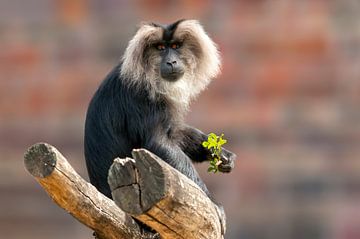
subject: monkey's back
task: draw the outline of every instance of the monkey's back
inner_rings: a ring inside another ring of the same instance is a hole
[[[101,192],[111,198],[111,193],[107,181],[108,170],[112,163],[114,158],[118,157],[122,158],[131,156],[132,149],[137,148],[146,148],[154,135],[159,131],[168,130],[171,126],[172,116],[166,113],[166,102],[158,101],[152,101],[144,88],[140,90],[130,86],[119,75],[119,66],[116,66],[108,75],[102,83],[94,95],[89,105],[86,117],[84,140],[84,149],[87,169],[91,183]]]

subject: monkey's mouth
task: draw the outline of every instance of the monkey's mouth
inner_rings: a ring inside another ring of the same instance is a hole
[[[184,74],[184,71],[179,71],[163,72],[163,70],[161,73],[161,77],[165,80],[172,82],[174,82],[181,78]]]

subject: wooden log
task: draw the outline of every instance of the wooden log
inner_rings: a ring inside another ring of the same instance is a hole
[[[217,239],[222,238],[225,230],[225,215],[221,214],[219,209],[196,184],[178,171],[173,168],[155,155],[143,149],[133,150],[132,154],[134,159],[128,158],[115,160],[109,171],[108,182],[112,191],[112,195],[115,202],[121,209],[157,231],[163,239],[186,239],[190,238],[201,239]]]
[[[139,225],[128,215],[119,208],[113,201],[97,191],[95,187],[88,183],[79,175],[75,171],[60,152],[50,145],[45,143],[38,143],[29,148],[25,154],[24,161],[26,169],[30,172],[49,195],[58,205],[64,209],[81,222],[95,231],[97,238],[108,239],[150,238],[145,236],[141,233]]]

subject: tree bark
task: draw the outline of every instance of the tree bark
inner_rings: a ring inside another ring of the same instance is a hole
[[[95,231],[98,238],[107,239],[114,239],[143,238],[138,224],[128,215],[119,208],[113,201],[97,191],[95,187],[88,183],[79,175],[75,171],[60,152],[51,145],[44,143],[38,143],[29,148],[25,154],[24,159],[25,167],[35,178],[48,194],[60,207],[64,209],[81,222]]]
[[[123,159],[116,158],[109,171],[108,181],[111,189],[113,198],[117,205],[123,210],[160,233],[161,237],[165,239],[176,238],[182,239],[193,238],[215,239],[223,238],[225,223],[225,216],[221,214],[219,209],[195,183],[182,174],[177,171],[155,155],[143,149],[133,150],[132,155],[134,159],[129,158]]]
[[[95,187],[88,183],[79,175],[75,171],[57,149],[47,143],[38,143],[28,149],[24,157],[25,166],[54,201],[78,220],[95,231],[97,238],[105,239],[156,238],[158,234],[144,232],[132,217],[134,217],[159,233],[161,238],[165,239],[172,238],[188,238],[201,239],[222,238],[225,230],[225,217],[218,208],[195,183],[153,154],[143,149],[133,150],[133,158],[115,159],[109,171],[109,182],[115,202],[98,192]]]

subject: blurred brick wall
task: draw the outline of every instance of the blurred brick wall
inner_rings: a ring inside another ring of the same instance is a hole
[[[199,165],[199,171],[219,201],[223,203],[228,215],[228,238],[255,239],[289,238],[296,239],[360,239],[360,110],[360,3],[356,0],[332,1],[323,0],[233,1],[131,1],[13,0],[0,2],[0,139],[0,229],[7,238],[91,238],[91,232],[55,206],[24,170],[22,163],[22,154],[28,146],[38,141],[45,141],[57,146],[81,174],[86,177],[82,151],[83,124],[87,105],[98,84],[120,58],[138,23],[143,20],[170,22],[180,18],[199,18],[209,33],[219,45],[223,60],[223,73],[193,105],[187,121],[207,132],[224,132],[229,141],[228,148],[237,153],[239,160],[233,173],[229,175],[207,175],[205,165]]]

